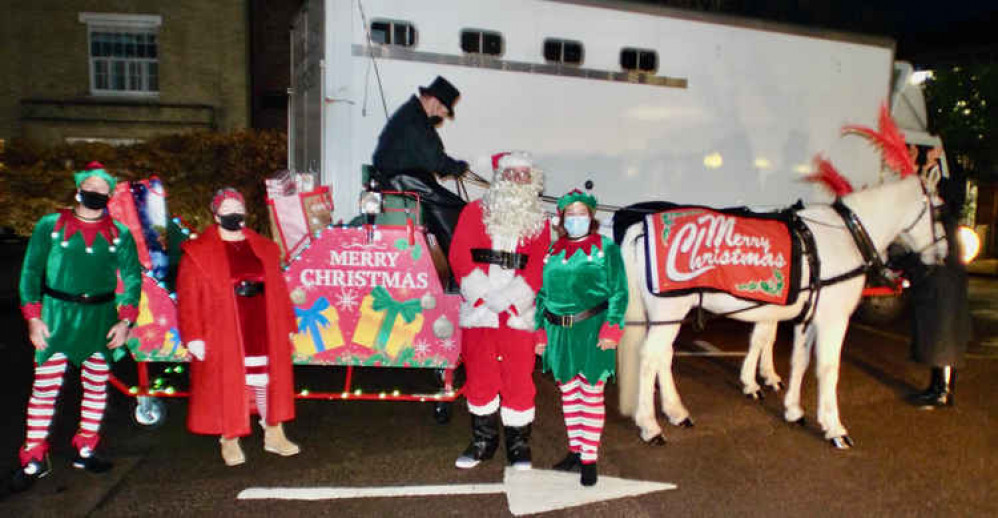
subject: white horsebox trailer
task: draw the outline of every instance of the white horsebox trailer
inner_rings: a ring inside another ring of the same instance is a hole
[[[490,178],[489,155],[504,150],[529,150],[545,173],[546,195],[557,196],[592,179],[601,202],[615,207],[650,199],[721,206],[783,207],[797,201],[830,200],[821,187],[800,181],[818,152],[828,157],[857,186],[880,181],[880,156],[861,139],[842,139],[839,130],[845,123],[875,126],[879,105],[892,97],[893,41],[621,2],[536,0],[306,0],[292,28],[292,85],[289,124],[289,167],[317,171],[334,192],[336,219],[348,220],[356,214],[362,164],[368,164],[388,115],[439,74],[461,89],[455,117],[439,130],[448,155],[469,161],[477,173]]]

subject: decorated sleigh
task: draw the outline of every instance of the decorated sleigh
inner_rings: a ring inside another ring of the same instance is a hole
[[[388,214],[372,215],[368,223],[354,226],[329,224],[328,219],[310,217],[305,200],[329,200],[325,188],[292,196],[301,196],[308,232],[288,247],[282,236],[282,214],[274,207],[295,205],[268,197],[273,232],[287,255],[285,274],[298,325],[297,333],[292,336],[294,365],[345,367],[343,387],[327,391],[297,389],[296,399],[409,401],[433,403],[434,416],[442,424],[450,419],[450,405],[462,392],[454,387],[454,373],[460,358],[460,328],[456,325],[460,295],[445,293],[432,255],[419,220],[419,199],[404,193],[383,193],[405,201],[383,211]],[[134,420],[144,426],[159,426],[166,416],[162,398],[188,397],[182,379],[189,356],[178,331],[176,303],[173,285],[182,242],[194,235],[178,218],[167,218],[164,188],[157,178],[118,185],[110,205],[111,214],[134,232],[144,271],[140,312],[126,348],[136,363],[136,379],[132,385],[113,375],[109,381],[121,392],[137,399]],[[437,375],[440,388],[429,392],[402,393],[399,389],[367,391],[354,386],[354,369],[360,367],[412,369],[432,369]],[[380,224],[383,219],[395,224]]]

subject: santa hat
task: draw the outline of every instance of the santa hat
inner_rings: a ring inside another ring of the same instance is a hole
[[[509,168],[524,167],[533,168],[533,160],[529,153],[521,151],[515,151],[511,152],[503,152],[492,155],[492,164],[494,173],[500,173],[504,170]]]
[[[78,190],[82,183],[91,177],[96,176],[105,181],[109,187],[109,192],[113,192],[118,181],[106,171],[103,164],[96,161],[92,161],[85,166],[84,170],[75,173],[74,178],[75,184]]]

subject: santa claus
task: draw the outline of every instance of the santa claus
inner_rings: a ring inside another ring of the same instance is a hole
[[[531,469],[529,441],[534,414],[535,389],[532,378],[534,363],[533,341],[535,298],[541,284],[544,257],[550,245],[550,228],[538,199],[543,187],[542,173],[534,168],[530,155],[520,152],[498,154],[493,157],[494,180],[484,199],[468,204],[461,213],[449,254],[450,263],[464,299],[460,313],[460,324],[463,329],[462,355],[467,375],[465,394],[472,417],[473,440],[456,461],[458,468],[471,468],[492,457],[498,447],[500,415],[503,424],[508,464],[518,469]]]

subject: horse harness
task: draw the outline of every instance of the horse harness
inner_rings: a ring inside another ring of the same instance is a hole
[[[796,213],[804,207],[800,200],[789,209],[789,223],[793,236],[801,245],[801,252],[808,262],[809,268],[808,285],[799,289],[808,294],[799,314],[790,321],[796,324],[810,325],[820,297],[821,288],[841,283],[863,275],[868,275],[874,284],[880,286],[890,286],[894,284],[886,273],[887,269],[865,227],[853,211],[837,197],[831,206],[842,220],[863,259],[862,264],[842,274],[826,279],[821,279],[820,272],[821,265],[814,236],[804,219]],[[693,317],[667,321],[627,321],[624,325],[680,325],[693,322],[697,330],[702,330],[708,321],[718,318],[730,316],[755,309],[768,304],[764,302],[756,302],[744,308],[723,313],[704,315],[703,305],[703,292],[700,292]],[[923,203],[923,207],[913,223],[907,226],[901,233],[907,233],[917,225],[927,211],[927,205]],[[928,247],[938,242],[933,222],[933,242]]]

